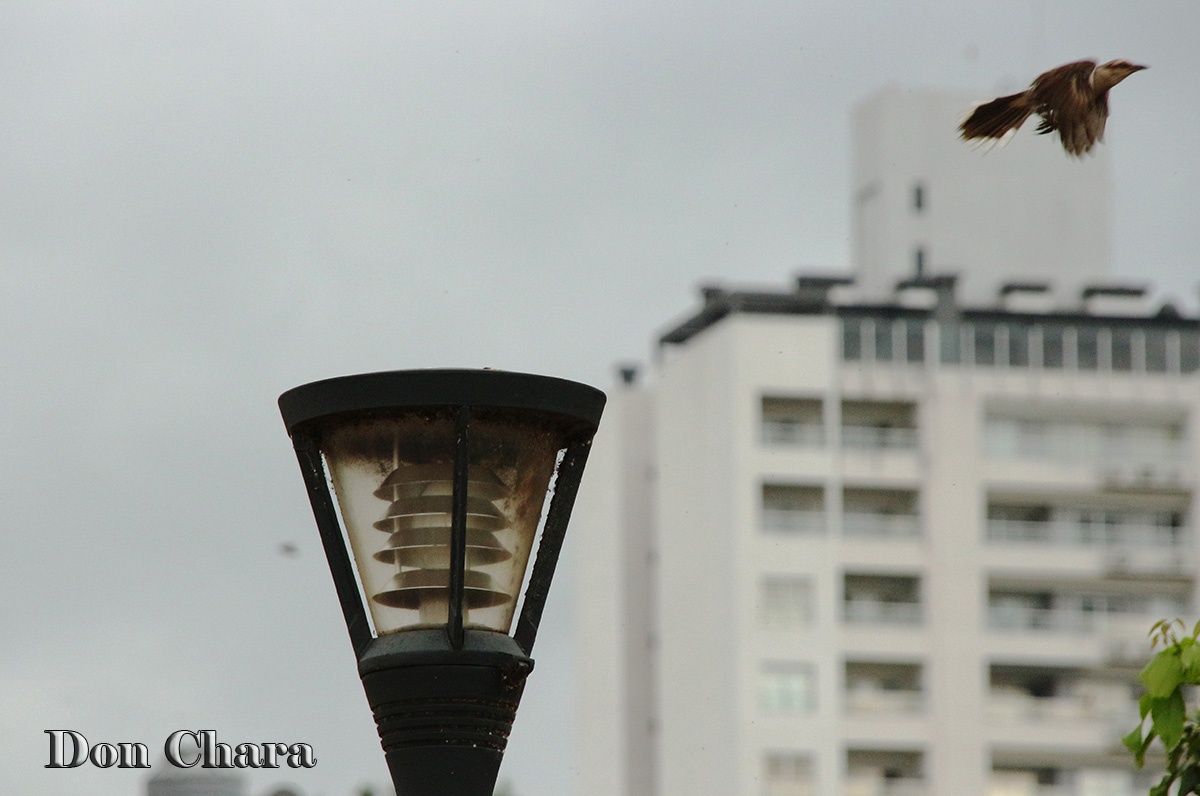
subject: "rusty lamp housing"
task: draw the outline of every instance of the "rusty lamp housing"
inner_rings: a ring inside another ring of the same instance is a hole
[[[530,655],[590,445],[605,403],[605,394],[586,385],[554,378],[490,370],[416,370],[346,376],[303,385],[282,394],[278,403],[298,458],[366,692],[398,796],[490,796],[526,678],[533,665]],[[540,525],[541,533],[519,616],[515,608]]]

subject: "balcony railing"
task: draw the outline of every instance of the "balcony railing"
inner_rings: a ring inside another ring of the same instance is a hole
[[[762,440],[765,444],[816,447],[823,446],[825,442],[825,434],[823,425],[816,423],[797,420],[772,418],[762,420],[761,433]]]
[[[908,601],[890,601],[857,599],[851,598],[844,602],[843,616],[846,622],[852,624],[878,624],[911,626],[922,624],[921,603]]]
[[[804,534],[808,535],[825,533],[826,527],[825,513],[821,510],[774,507],[767,506],[763,508],[763,527],[766,531],[794,534]]]
[[[844,796],[926,796],[928,790],[925,780],[921,778],[891,778],[874,775],[862,775],[850,774],[847,778],[844,790]]]
[[[1027,631],[1087,635],[1101,633],[1112,636],[1145,636],[1146,630],[1152,623],[1163,616],[1173,616],[1185,614],[1181,606],[1174,607],[1166,606],[1149,607],[1142,611],[1088,611],[1072,608],[1038,608],[1005,604],[990,604],[988,608],[988,624],[991,629],[1005,631]]]
[[[1108,548],[1122,548],[1140,549],[1149,547],[1163,549],[1182,548],[1182,529],[1174,526],[1133,523],[1110,524],[1056,521],[1043,521],[994,518],[987,521],[987,537],[989,541],[1005,543],[1027,543],[1068,546],[1096,546]]]
[[[920,536],[921,532],[919,517],[914,514],[887,514],[876,512],[866,512],[848,511],[843,515],[842,526],[845,536],[879,538],[911,538]]]
[[[1061,721],[1091,722],[1112,721],[1136,722],[1137,704],[1132,700],[1125,702],[1099,699],[1092,695],[1080,695],[1041,697],[1020,693],[992,692],[987,703],[989,716],[997,720],[1038,722]]]
[[[910,427],[876,426],[870,425],[847,425],[842,426],[841,432],[842,446],[846,448],[873,450],[891,449],[900,450],[909,450],[917,448],[917,429]]]
[[[850,687],[845,694],[845,705],[848,713],[857,714],[911,714],[920,713],[924,706],[924,696],[920,690],[887,690],[880,688],[860,688]]]

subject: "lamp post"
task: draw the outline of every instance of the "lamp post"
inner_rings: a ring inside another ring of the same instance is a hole
[[[605,402],[604,393],[584,385],[555,378],[491,370],[417,370],[354,375],[310,383],[285,392],[278,403],[294,445],[366,692],[398,796],[491,796],[526,676],[534,666],[530,655],[582,473]],[[518,596],[531,557],[534,561],[518,616]]]

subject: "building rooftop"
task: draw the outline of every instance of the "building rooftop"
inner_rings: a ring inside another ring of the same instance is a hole
[[[726,317],[737,313],[799,315],[868,315],[886,317],[934,318],[938,320],[1035,322],[1080,325],[1096,325],[1200,331],[1200,317],[1185,317],[1170,302],[1152,310],[1146,303],[1147,286],[1116,282],[1085,285],[1080,291],[1077,305],[1036,309],[1019,305],[1015,298],[1040,297],[1049,292],[1049,282],[1007,282],[1000,286],[993,305],[960,305],[955,296],[957,277],[952,273],[905,279],[896,283],[892,300],[863,302],[860,297],[840,294],[853,288],[854,277],[838,275],[798,275],[791,290],[744,289],[717,285],[701,286],[701,308],[669,327],[659,338],[660,346],[682,344]],[[914,299],[914,294],[924,294],[924,299]]]

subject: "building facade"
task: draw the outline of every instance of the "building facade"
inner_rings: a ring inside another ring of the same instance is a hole
[[[1130,796],[1148,789],[1119,740],[1138,721],[1136,671],[1150,654],[1146,633],[1158,618],[1196,619],[1197,477],[1200,473],[1200,320],[1149,302],[1145,286],[1115,282],[1110,274],[1110,176],[1107,147],[1080,163],[1028,128],[1001,151],[981,154],[957,140],[957,120],[971,105],[964,95],[890,87],[855,110],[851,270],[845,278],[809,276],[775,292],[705,287],[701,306],[662,335],[655,360],[638,379],[630,370],[610,398],[573,520],[578,612],[578,796]]]
[[[1158,618],[1195,618],[1195,480],[1200,459],[1200,321],[1170,312],[1137,316],[1079,311],[1042,313],[957,305],[951,280],[909,284],[891,303],[839,302],[837,280],[803,279],[779,293],[708,289],[701,309],[664,335],[661,356],[647,379],[618,387],[598,440],[575,524],[581,595],[620,593],[615,603],[580,599],[584,667],[580,765],[585,795],[756,796],[987,794],[994,796],[1128,796],[1148,788],[1118,740],[1138,721],[1136,672],[1150,652],[1146,632]]]

